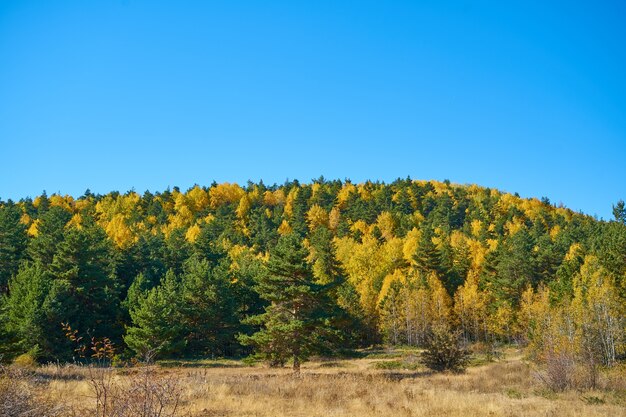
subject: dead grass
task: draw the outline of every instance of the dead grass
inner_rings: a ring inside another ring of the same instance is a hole
[[[626,416],[626,398],[623,368],[615,370],[605,377],[605,390],[592,392],[569,391],[557,394],[548,391],[535,376],[535,372],[516,352],[510,351],[502,361],[470,368],[464,375],[434,374],[424,369],[382,369],[375,364],[387,360],[392,353],[382,358],[374,356],[347,360],[318,361],[305,364],[299,377],[293,376],[289,369],[271,369],[260,366],[245,367],[230,363],[223,367],[208,362],[201,366],[164,367],[158,370],[159,375],[176,377],[184,389],[181,407],[182,414],[197,417],[222,416],[276,417],[285,416],[346,416],[463,416]],[[91,396],[84,369],[45,367],[38,370],[39,375],[50,375],[40,389],[52,400],[62,403],[67,407],[84,407],[90,400]],[[123,380],[131,377],[132,370],[120,370],[115,377]],[[414,352],[402,352],[393,357],[400,362]]]

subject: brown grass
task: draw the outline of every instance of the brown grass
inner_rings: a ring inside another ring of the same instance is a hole
[[[278,417],[283,416],[452,416],[626,416],[626,396],[623,367],[606,376],[603,391],[551,393],[536,377],[534,369],[513,352],[509,352],[505,360],[471,368],[463,375],[433,374],[421,368],[411,370],[393,369],[381,369],[376,363],[390,359],[377,358],[308,362],[303,368],[300,376],[295,376],[287,369],[272,369],[260,366],[256,367],[231,366],[221,367],[208,363],[185,367],[162,368],[157,371],[158,376],[176,377],[184,389],[180,414],[197,417],[222,416]],[[37,371],[47,377],[47,382],[40,387],[47,397],[68,407],[85,407],[92,398],[84,369],[74,367],[68,368],[44,367]],[[115,377],[121,380],[128,379],[134,370],[119,370]]]

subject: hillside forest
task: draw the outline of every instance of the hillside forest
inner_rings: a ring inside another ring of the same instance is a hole
[[[614,219],[605,221],[552,204],[548,199],[525,198],[476,185],[399,179],[392,183],[319,180],[307,184],[294,181],[272,186],[250,182],[245,186],[226,183],[156,192],[96,195],[88,191],[78,198],[54,194],[0,202],[0,355],[5,362],[27,352],[41,362],[79,360],[94,353],[77,349],[77,341],[106,342],[119,358],[148,355],[162,358],[229,357],[260,355],[276,366],[305,359],[311,355],[340,355],[362,347],[380,344],[422,346],[436,327],[458,335],[464,343],[492,347],[507,344],[519,344],[538,363],[565,357],[577,362],[609,367],[625,358],[626,266],[626,210],[622,201],[613,206]],[[296,342],[285,335],[300,334]]]

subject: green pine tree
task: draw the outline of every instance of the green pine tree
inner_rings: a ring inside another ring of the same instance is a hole
[[[301,363],[314,353],[320,352],[329,341],[334,333],[330,324],[329,301],[328,293],[330,286],[316,283],[311,266],[307,261],[308,252],[297,235],[293,233],[280,238],[278,244],[271,253],[267,267],[268,273],[261,276],[256,288],[262,298],[270,302],[264,313],[250,318],[249,322],[263,327],[251,336],[243,335],[239,337],[243,344],[254,346],[258,354],[274,365],[284,365],[289,359],[293,360],[293,370],[299,372]]]
[[[421,229],[421,234],[419,244],[413,257],[417,270],[421,272],[425,276],[432,272],[439,273],[441,268],[441,262],[440,255],[432,239],[434,235],[433,230],[427,225]]]
[[[33,261],[38,261],[45,265],[51,265],[58,246],[63,240],[65,227],[72,216],[69,212],[62,208],[54,206],[43,214],[38,220],[40,221],[37,227],[37,236],[30,241],[27,250],[28,254]]]
[[[185,328],[185,338],[187,342],[186,352],[191,356],[204,355],[222,355],[232,354],[236,346],[236,335],[240,330],[238,312],[239,304],[235,297],[235,291],[228,274],[228,265],[223,264],[212,268],[209,261],[192,257],[184,264],[184,271],[181,277],[181,320]]]
[[[156,356],[172,355],[182,351],[185,345],[184,335],[185,331],[180,312],[181,307],[180,284],[174,273],[171,269],[166,274],[161,284],[135,297],[134,303],[129,309],[132,325],[128,327],[124,340],[128,347],[140,356],[146,358],[152,358]]]
[[[44,303],[47,315],[48,337],[51,341],[53,357],[67,357],[72,354],[67,348],[65,335],[61,327],[61,323],[67,323],[73,328],[78,330],[83,337],[109,338],[116,342],[121,341],[122,328],[119,323],[119,287],[114,271],[111,245],[103,230],[97,226],[86,228],[70,228],[65,231],[63,241],[58,244],[52,263],[49,269],[53,278],[50,291]]]
[[[8,348],[18,354],[36,350],[40,351],[45,356],[54,349],[49,344],[49,336],[47,332],[47,312],[44,305],[50,290],[52,277],[40,263],[25,263],[9,283],[10,294],[4,299],[4,327],[7,334],[12,336],[12,342],[4,347]]]
[[[12,205],[0,207],[0,295],[6,292],[9,280],[18,270],[20,260],[23,259],[27,241],[26,226],[20,222],[21,214],[19,207]]]
[[[531,236],[524,227],[508,239],[504,240],[493,253],[488,254],[482,276],[483,285],[501,302],[508,302],[517,307],[523,289],[530,285],[536,286],[538,276],[536,270],[536,255],[533,249],[535,244]]]

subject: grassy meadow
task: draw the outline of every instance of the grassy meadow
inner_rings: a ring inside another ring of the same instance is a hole
[[[175,361],[161,362],[147,371],[145,382],[164,389],[153,401],[163,401],[165,405],[159,414],[143,414],[130,412],[95,411],[94,378],[109,385],[109,396],[121,395],[120,401],[127,406],[134,401],[145,403],[145,396],[138,400],[136,387],[142,384],[144,368],[129,367],[110,370],[91,370],[87,367],[50,365],[28,369],[14,366],[5,371],[4,385],[18,386],[22,393],[29,393],[32,404],[40,406],[40,414],[22,414],[44,416],[125,416],[146,415],[207,417],[212,416],[248,416],[252,417],[305,416],[572,416],[626,416],[626,384],[624,369],[618,368],[602,375],[600,389],[586,392],[572,390],[558,393],[547,389],[538,370],[524,360],[519,350],[509,349],[497,360],[490,361],[476,356],[464,374],[433,373],[422,367],[417,360],[418,351],[412,349],[364,351],[362,357],[350,359],[320,359],[304,363],[300,375],[294,375],[290,368],[270,368],[260,364],[253,365],[232,360]],[[118,387],[131,387],[119,395]],[[176,410],[171,407],[175,396]]]

